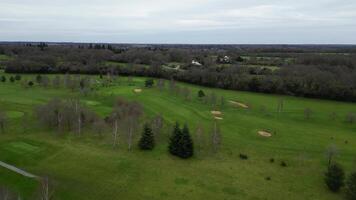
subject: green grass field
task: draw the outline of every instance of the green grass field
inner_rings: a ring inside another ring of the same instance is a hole
[[[4,61],[10,59],[10,57],[6,55],[2,54],[0,54],[0,61]]]
[[[345,122],[347,113],[356,111],[356,104],[321,100],[213,89],[180,83],[180,86],[190,87],[193,99],[189,101],[172,93],[167,89],[161,92],[156,88],[144,89],[144,78],[134,78],[134,84],[128,85],[126,77],[122,77],[109,87],[101,87],[94,93],[87,96],[63,88],[59,89],[45,88],[36,85],[29,89],[24,88],[18,83],[0,83],[0,109],[9,115],[5,134],[0,135],[0,160],[12,164],[36,175],[49,176],[53,183],[55,199],[153,199],[157,200],[180,199],[286,199],[294,200],[305,199],[321,199],[332,200],[343,199],[342,194],[334,194],[328,191],[323,181],[323,176],[327,163],[325,152],[328,146],[335,145],[338,149],[338,155],[335,159],[344,166],[348,174],[356,167],[356,125]],[[142,122],[158,114],[163,114],[166,125],[158,144],[152,152],[142,152],[135,148],[132,152],[127,151],[125,142],[121,141],[119,149],[112,150],[110,140],[110,131],[103,137],[94,136],[89,129],[83,137],[67,134],[57,135],[55,131],[42,128],[36,121],[33,112],[35,106],[46,103],[50,99],[56,97],[63,98],[80,97],[82,102],[102,116],[108,115],[111,111],[113,103],[118,96],[137,101],[143,105],[145,112]],[[212,108],[198,100],[196,96],[198,89],[203,89],[207,95],[212,91],[228,100],[237,101],[248,105],[249,109],[240,108],[228,103],[221,108],[223,120],[219,121],[223,137],[221,149],[217,154],[213,154],[206,148],[189,160],[183,160],[170,156],[167,151],[167,142],[172,124],[176,121],[188,123],[193,137],[198,124],[204,126],[205,140],[208,144],[210,131],[213,125]],[[30,199],[36,191],[36,181],[25,178],[4,169],[0,168],[0,183]],[[282,113],[277,112],[277,104],[280,99],[284,99],[284,109]],[[266,130],[272,133],[272,137],[266,138],[257,134],[261,130]],[[304,109],[309,107],[312,111],[311,119],[304,118]],[[239,159],[240,152],[249,156],[248,160]],[[133,93],[134,88],[143,88],[142,93]],[[288,167],[280,167],[280,161],[285,161]],[[336,113],[336,119],[329,118],[332,112]],[[275,162],[271,163],[270,158],[274,158]],[[28,75],[21,77],[34,78]]]

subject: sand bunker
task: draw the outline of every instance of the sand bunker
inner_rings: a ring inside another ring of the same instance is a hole
[[[93,106],[99,105],[101,103],[97,101],[85,100],[87,101],[84,101],[86,105]]]
[[[142,89],[134,89],[134,92],[137,93],[141,93],[142,91]]]
[[[223,120],[223,118],[221,117],[213,117],[217,120]]]
[[[249,108],[249,106],[240,102],[234,101],[229,101],[230,103],[236,106],[238,106],[244,108]]]
[[[222,112],[220,111],[211,111],[211,114],[216,115],[222,115]]]
[[[260,136],[267,137],[271,137],[272,135],[272,134],[266,131],[258,131],[258,133]]]

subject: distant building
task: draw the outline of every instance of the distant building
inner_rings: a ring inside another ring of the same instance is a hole
[[[230,64],[231,62],[231,60],[229,56],[218,56],[217,61],[218,63],[225,64]]]
[[[202,64],[195,60],[192,60],[192,63],[190,64],[198,66],[202,66]]]

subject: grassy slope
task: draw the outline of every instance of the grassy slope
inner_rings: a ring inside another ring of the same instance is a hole
[[[217,155],[203,154],[189,160],[179,160],[168,155],[166,149],[167,130],[154,152],[127,151],[124,145],[116,152],[110,148],[107,138],[101,139],[90,136],[79,138],[72,136],[53,136],[53,132],[40,129],[33,122],[26,133],[22,132],[21,118],[11,118],[8,134],[0,136],[0,160],[4,160],[39,175],[50,175],[54,181],[57,199],[180,199],[184,198],[197,199],[341,199],[341,195],[335,195],[328,192],[323,185],[323,171],[326,164],[324,151],[328,145],[333,144],[338,146],[340,154],[337,159],[349,171],[355,168],[355,160],[356,126],[344,123],[345,114],[351,111],[356,112],[355,104],[327,101],[230,91],[215,89],[205,89],[206,93],[213,90],[219,95],[224,95],[225,99],[241,101],[250,105],[252,109],[246,110],[226,105],[222,110],[224,114],[221,123],[223,138],[223,147]],[[147,116],[162,113],[166,121],[172,123],[178,119],[181,123],[188,122],[193,133],[198,123],[205,127],[207,135],[212,123],[210,112],[211,108],[195,99],[188,102],[168,91],[160,92],[156,89],[145,89],[139,94],[133,94],[132,89],[143,86],[143,79],[135,78],[135,86],[128,86],[123,79],[118,86],[100,89],[97,94],[84,98],[93,109],[104,116],[110,112],[112,103],[117,95],[141,102],[144,106]],[[76,96],[78,94],[62,89],[58,90],[41,88],[23,89],[18,84],[0,83],[0,108],[9,111],[31,112],[34,105],[40,104],[55,96],[62,97]],[[23,186],[28,181],[3,170],[0,177],[0,181],[25,194],[29,194],[29,189]],[[255,133],[263,128],[277,133],[272,138],[263,138]],[[283,113],[275,112],[277,103],[280,98],[284,99],[285,108]],[[312,119],[304,120],[303,110],[307,107],[313,109]],[[335,111],[339,115],[335,121],[329,120],[329,114]],[[243,161],[239,159],[239,152],[249,155],[249,160]],[[201,87],[180,84],[190,87],[194,96]],[[284,169],[278,165],[281,160],[287,161],[288,167]],[[267,114],[260,111],[260,106],[266,106]],[[275,163],[268,162],[273,156]],[[271,177],[271,181],[264,180],[267,176]],[[349,144],[343,144],[346,139]],[[14,176],[11,180],[8,176]]]

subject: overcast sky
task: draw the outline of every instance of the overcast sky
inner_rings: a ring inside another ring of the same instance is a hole
[[[100,42],[135,43],[224,43],[229,44],[270,43],[349,44],[356,44],[356,0],[128,0],[58,0],[54,1],[48,0],[0,0],[0,41],[35,41]]]

